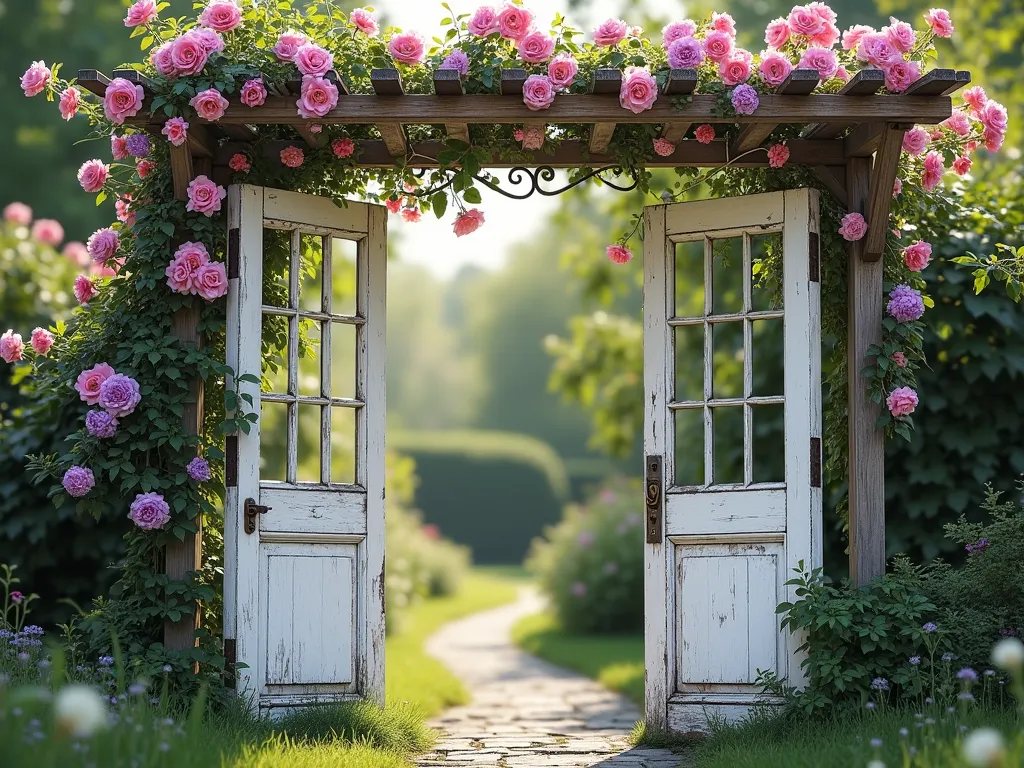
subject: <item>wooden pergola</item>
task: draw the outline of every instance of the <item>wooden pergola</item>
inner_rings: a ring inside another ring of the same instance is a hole
[[[594,73],[589,94],[559,95],[548,110],[531,111],[521,99],[526,70],[502,70],[499,95],[469,95],[456,70],[436,70],[433,75],[434,94],[406,94],[398,69],[374,69],[370,75],[373,94],[353,94],[333,72],[329,74],[341,93],[337,108],[316,121],[301,119],[294,106],[301,82],[274,83],[263,107],[249,108],[233,96],[225,115],[214,124],[192,116],[186,144],[170,148],[175,197],[186,200],[188,183],[202,173],[226,185],[231,179],[228,160],[260,137],[260,126],[292,126],[299,140],[317,149],[326,146],[328,135],[311,131],[310,124],[375,126],[381,139],[361,141],[354,165],[361,167],[437,168],[444,141],[409,142],[405,126],[443,125],[446,137],[471,143],[473,126],[504,124],[590,125],[588,140],[562,141],[553,153],[533,152],[529,163],[509,163],[496,155],[485,167],[533,166],[559,168],[614,166],[617,160],[608,151],[617,124],[651,124],[660,126],[660,134],[677,145],[670,157],[654,156],[647,168],[704,167],[768,167],[767,152],[757,151],[780,126],[800,126],[799,138],[789,139],[790,163],[811,168],[824,185],[848,210],[862,212],[869,226],[866,238],[849,244],[848,306],[850,571],[859,584],[885,573],[884,498],[884,432],[875,427],[879,406],[869,401],[862,369],[869,345],[880,341],[884,306],[882,257],[904,133],[916,124],[935,125],[952,115],[951,94],[970,83],[970,72],[932,69],[899,95],[882,95],[885,74],[875,69],[861,70],[835,94],[812,93],[820,82],[816,70],[797,69],[771,94],[762,94],[755,114],[722,116],[716,95],[693,94],[697,84],[696,70],[671,70],[663,94],[650,110],[635,115],[618,105],[621,71],[601,68]],[[166,551],[166,573],[175,580],[200,567],[201,532]],[[112,75],[143,86],[146,96],[142,111],[127,123],[159,135],[165,117],[150,114],[154,85],[136,70],[115,70]],[[741,126],[734,138],[703,144],[686,137],[691,127],[705,123]],[[194,618],[165,626],[165,645],[174,650],[193,645]],[[185,309],[175,317],[174,332],[182,341],[200,343],[197,312]],[[95,70],[80,70],[77,84],[102,98],[110,79]],[[201,428],[203,395],[200,382],[195,383],[196,405],[185,410],[184,422],[193,435]],[[264,143],[264,149],[272,158],[294,141]]]

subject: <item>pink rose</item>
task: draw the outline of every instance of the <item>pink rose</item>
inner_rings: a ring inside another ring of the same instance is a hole
[[[26,226],[32,221],[32,209],[28,206],[19,202],[12,202],[3,209],[3,220],[21,225]]]
[[[101,265],[106,265],[107,261],[113,258],[119,249],[120,243],[118,233],[114,230],[110,228],[96,230],[87,240],[87,249],[90,255],[95,262]]]
[[[915,391],[909,387],[901,387],[893,390],[886,399],[886,405],[893,417],[898,418],[909,415],[914,412],[918,404],[918,397]]]
[[[126,118],[134,117],[142,107],[144,91],[141,85],[135,85],[122,78],[115,78],[107,86],[104,97],[104,109],[106,117],[114,123],[119,125],[124,123]]]
[[[307,75],[303,78],[300,97],[296,103],[299,115],[305,119],[324,117],[337,106],[339,96],[337,87],[331,82],[324,78]]]
[[[864,237],[868,228],[867,224],[862,214],[854,212],[844,216],[841,222],[841,226],[838,231],[841,236],[846,240],[851,242],[858,241]]]
[[[704,39],[704,47],[707,57],[716,63],[720,63],[731,55],[734,49],[734,39],[724,32],[716,31],[707,35]]]
[[[66,243],[62,251],[62,255],[74,264],[80,267],[88,266],[92,260],[84,243],[76,241]]]
[[[663,157],[671,156],[676,151],[676,146],[670,141],[662,137],[653,139],[653,148],[656,154]]]
[[[842,82],[846,82],[850,80],[850,75],[844,66],[838,66],[835,76],[837,78]]]
[[[74,386],[83,401],[90,405],[95,405],[99,402],[100,392],[103,383],[109,378],[115,375],[114,369],[106,363],[101,363],[83,372],[78,376]]]
[[[98,159],[94,159],[85,162],[80,168],[77,175],[78,181],[84,191],[91,193],[96,193],[102,190],[105,183],[109,175],[109,167]]]
[[[932,246],[928,243],[922,240],[918,240],[905,248],[903,252],[904,261],[907,267],[912,271],[919,272],[923,270],[929,262],[932,251]]]
[[[546,139],[546,127],[538,125],[531,125],[522,130],[516,131],[516,136],[517,140],[521,141],[525,150],[538,150],[542,148]]]
[[[358,29],[369,37],[375,37],[379,32],[379,26],[375,18],[368,10],[361,8],[357,8],[350,13],[349,20]]]
[[[123,136],[113,135],[111,137],[111,151],[113,159],[118,160],[126,159],[129,155],[127,147],[127,137]]]
[[[124,20],[124,26],[130,28],[148,24],[157,18],[158,12],[156,0],[136,0],[138,1],[131,5]]]
[[[686,37],[694,37],[698,28],[694,21],[687,19],[682,21],[672,22],[665,26],[662,31],[663,39],[663,48],[668,49],[672,43],[679,39]]]
[[[646,67],[637,67],[633,66],[625,69],[620,90],[619,102],[622,107],[631,111],[635,114],[651,109],[657,98],[658,92],[656,80]]]
[[[860,25],[854,25],[842,34],[842,47],[846,50],[857,50],[863,37],[867,35],[873,35],[878,34],[876,30],[870,26]]]
[[[548,67],[548,77],[554,87],[560,89],[567,88],[571,86],[578,71],[578,65],[574,57],[568,53],[560,53],[552,59]]]
[[[616,45],[626,38],[628,31],[628,26],[625,21],[618,19],[608,19],[594,30],[594,41],[596,45],[604,47],[611,47]]]
[[[228,289],[228,282],[224,264],[217,262],[211,262],[201,266],[196,272],[194,278],[194,283],[197,293],[208,301],[224,296]]]
[[[42,92],[47,87],[52,75],[51,70],[47,67],[43,61],[36,61],[26,70],[21,79],[21,86],[26,96],[31,97],[35,96]]]
[[[980,86],[974,86],[964,91],[963,95],[963,99],[973,113],[979,113],[984,107],[988,100],[985,90]]]
[[[996,152],[1001,148],[1005,138],[1005,133],[988,129],[984,130],[983,137],[986,149],[991,152]]]
[[[914,156],[918,156],[922,154],[927,146],[929,141],[929,135],[923,128],[915,127],[905,133],[902,145],[903,150],[909,154]]]
[[[901,179],[897,177],[894,181],[892,198],[893,196],[894,200],[897,197],[901,194],[903,186]]]
[[[242,14],[240,8],[231,0],[213,0],[199,16],[199,22],[204,26],[221,33],[230,32],[242,22]]]
[[[890,17],[890,25],[882,30],[886,35],[891,45],[899,51],[906,54],[912,50],[916,39],[916,34],[912,26],[905,22],[900,21],[893,17]]]
[[[20,361],[23,357],[24,349],[24,344],[21,335],[15,333],[10,329],[0,337],[0,358],[9,363]]]
[[[889,65],[885,70],[885,84],[887,89],[892,92],[897,93],[904,91],[909,85],[917,80],[920,76],[920,68],[918,62],[897,60]]]
[[[323,76],[333,67],[333,55],[321,47],[312,43],[308,43],[299,47],[295,55],[294,62],[302,75]]]
[[[121,417],[129,415],[134,411],[141,399],[139,386],[136,380],[128,376],[115,373],[104,380],[100,385],[98,403],[110,416]]]
[[[542,110],[549,108],[555,99],[555,88],[549,77],[538,75],[531,75],[525,81],[523,87],[523,99],[528,108],[535,111]]]
[[[953,170],[957,175],[962,176],[966,175],[970,170],[972,166],[972,162],[970,158],[966,156],[960,156],[955,159],[952,166]]]
[[[485,37],[500,30],[497,10],[490,6],[480,6],[473,14],[468,24],[468,29],[470,33],[478,37]]]
[[[922,187],[927,191],[932,191],[940,182],[945,171],[944,167],[942,154],[933,150],[926,155],[922,175]]]
[[[812,37],[820,33],[825,28],[825,21],[812,9],[807,6],[796,6],[791,11],[787,18],[788,24],[792,34]]]
[[[933,8],[923,15],[925,19],[934,34],[939,37],[948,38],[952,36],[954,29],[949,13],[943,9],[937,9]]]
[[[776,143],[769,148],[768,153],[769,164],[771,168],[780,168],[784,166],[789,159],[790,155],[790,151],[786,145],[781,143]]]
[[[247,106],[253,108],[264,104],[267,96],[267,90],[261,77],[246,81],[241,90],[240,95],[240,101]]]
[[[527,9],[506,3],[499,12],[498,17],[499,30],[502,37],[517,41],[527,34],[533,28],[533,14]]]
[[[38,327],[32,331],[30,342],[32,347],[37,354],[41,356],[45,356],[53,345],[54,341],[54,337],[52,333],[45,329]]]
[[[838,68],[838,64],[835,53],[831,49],[823,48],[813,47],[805,51],[798,65],[799,68],[807,68],[816,70],[819,74],[819,78],[823,81],[827,80],[834,76]]]
[[[807,7],[816,13],[821,19],[827,23],[835,23],[837,19],[837,14],[826,3],[816,1],[810,3]]]
[[[388,211],[393,214],[397,214],[401,209],[402,204],[402,200],[398,198],[389,198],[385,201],[385,205]]]
[[[193,294],[197,292],[195,284],[195,275],[199,268],[210,262],[209,252],[203,243],[190,241],[182,244],[176,251],[171,262],[165,271],[169,287],[176,292]]]
[[[341,158],[345,158],[351,156],[355,150],[355,142],[351,139],[346,137],[344,138],[339,138],[334,140],[331,145],[332,150],[336,157]]]
[[[714,30],[723,32],[735,38],[736,34],[735,20],[727,13],[712,12],[711,25]]]
[[[226,190],[204,175],[199,175],[190,182],[187,189],[188,197],[187,210],[211,216],[221,210],[221,202],[226,196]]]
[[[889,358],[900,368],[905,368],[907,364],[906,356],[901,352],[897,351],[892,354]]]
[[[709,124],[703,124],[695,130],[695,137],[698,142],[704,144],[710,144],[716,136],[714,127]]]
[[[280,61],[294,61],[296,53],[301,46],[307,43],[307,37],[299,32],[291,31],[283,32],[272,50]]]
[[[389,50],[393,58],[398,62],[410,65],[415,65],[422,62],[425,54],[423,38],[417,32],[402,32],[394,36],[389,43]]]
[[[457,217],[453,225],[453,229],[456,236],[461,237],[475,232],[478,228],[484,224],[484,216],[482,212],[475,208],[460,213]]]
[[[208,59],[209,52],[196,31],[190,31],[173,41],[170,48],[170,59],[178,75],[195,75],[202,71]]]
[[[554,51],[555,41],[549,34],[535,30],[522,37],[518,42],[517,47],[519,58],[523,61],[529,63],[542,63],[550,59]]]
[[[229,104],[228,100],[221,95],[216,89],[211,88],[201,92],[191,99],[189,103],[197,112],[200,117],[209,121],[217,121],[223,116]]]
[[[80,94],[77,88],[70,87],[61,93],[59,105],[60,114],[65,121],[69,121],[77,114],[80,104]]]
[[[880,33],[864,34],[860,40],[857,50],[857,58],[862,61],[866,61],[876,68],[886,69],[891,65],[902,60],[900,54],[889,42],[886,35]]]
[[[823,48],[831,48],[840,39],[840,31],[834,24],[826,22],[822,31],[811,37],[809,41],[811,45]]]
[[[251,163],[248,159],[245,154],[239,153],[235,153],[229,161],[229,168],[236,172],[247,172],[251,170]]]
[[[166,121],[161,131],[168,139],[172,145],[177,146],[184,144],[187,139],[187,132],[190,124],[182,117],[172,117]]]
[[[160,74],[170,79],[177,77],[177,71],[171,56],[171,42],[167,42],[152,49],[150,56],[151,62]]]
[[[971,132],[970,119],[962,110],[953,110],[951,116],[940,123],[940,126],[948,128],[961,137],[966,137]]]
[[[80,304],[86,304],[97,295],[95,285],[91,279],[85,275],[78,275],[74,281],[73,290],[75,296]]]
[[[669,66],[675,69],[694,69],[700,66],[705,57],[704,49],[700,41],[693,37],[681,37],[672,42],[668,47],[667,51]]]
[[[787,57],[780,53],[770,51],[762,53],[761,63],[758,70],[761,80],[767,85],[774,87],[780,86],[790,74],[793,68]]]
[[[418,223],[422,217],[422,213],[418,208],[412,207],[402,207],[401,214],[403,220],[409,223]]]
[[[606,247],[606,254],[609,260],[617,264],[626,264],[632,259],[633,255],[629,248],[624,245],[618,244],[613,244]]]
[[[280,151],[280,159],[283,165],[292,168],[300,168],[304,161],[304,154],[301,148],[290,146]]]
[[[1008,119],[1007,110],[999,103],[995,101],[989,100],[978,111],[978,118],[982,123],[986,131],[1005,133],[1008,126]]]
[[[34,224],[31,231],[32,237],[39,241],[55,247],[59,245],[64,236],[64,229],[58,221],[50,219],[39,219]]]
[[[742,49],[736,49],[730,57],[719,64],[718,71],[723,83],[728,86],[734,86],[744,82],[750,77],[752,56],[749,52]]]
[[[777,18],[769,23],[766,29],[765,36],[765,41],[767,45],[774,49],[780,49],[788,40],[790,35],[790,31],[787,20],[782,18]]]
[[[140,528],[144,530],[152,530],[162,528],[170,519],[170,508],[162,495],[154,492],[138,494],[130,506],[129,518]]]

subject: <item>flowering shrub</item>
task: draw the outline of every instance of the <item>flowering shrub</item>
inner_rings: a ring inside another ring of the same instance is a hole
[[[567,508],[562,521],[546,530],[543,538],[535,539],[526,566],[536,575],[562,626],[568,631],[586,633],[627,633],[643,631],[643,525],[639,483],[619,480],[610,484],[595,495],[584,505],[572,505]]]

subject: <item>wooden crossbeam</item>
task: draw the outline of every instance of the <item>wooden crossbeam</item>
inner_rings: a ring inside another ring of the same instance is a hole
[[[873,261],[881,259],[889,226],[889,216],[893,195],[892,194],[905,133],[912,126],[908,124],[887,123],[882,131],[871,174],[867,208],[865,215],[868,226],[862,257],[866,260]]]
[[[318,149],[327,145],[328,135],[321,129],[320,133],[315,133],[311,129],[314,122],[310,120],[310,124],[294,126],[296,131],[309,147]]]
[[[601,95],[617,95],[621,92],[622,74],[619,69],[600,68],[594,72],[591,84],[591,93]],[[616,123],[596,123],[591,126],[588,148],[591,154],[602,154],[606,153],[614,134]]]
[[[884,87],[885,76],[883,71],[878,69],[864,69],[859,71],[840,89],[839,94],[853,96],[872,96]],[[848,127],[849,123],[826,122],[809,125],[802,134],[804,138],[814,138],[818,139],[835,138]]]
[[[523,86],[528,76],[526,69],[516,68],[500,70],[500,92],[501,96],[513,96],[517,95],[521,96],[523,92]],[[510,122],[520,122],[520,120]]]
[[[137,71],[132,69],[114,69],[111,74],[112,79],[122,78],[132,83],[140,85],[147,91],[152,93],[153,89],[152,81]]]
[[[663,93],[669,96],[683,96],[691,94],[695,90],[698,80],[697,69],[670,69]],[[661,136],[673,143],[677,143],[685,137],[692,125],[692,121],[675,120],[677,121],[668,121],[663,125]]]
[[[372,86],[377,96],[394,97],[404,96],[404,89],[399,70],[392,68],[385,69],[372,69],[370,77]],[[391,156],[403,156],[407,154],[407,139],[402,125],[393,123],[376,124],[376,126]]]
[[[819,82],[819,73],[813,69],[794,69],[782,84],[777,87],[775,93],[780,95],[795,96],[806,96],[812,92]],[[778,124],[764,123],[746,125],[732,142],[731,153],[737,155],[750,151],[760,146],[778,126]]]
[[[451,97],[460,97],[465,94],[464,85],[460,72],[456,69],[436,69],[433,74],[434,91],[438,96]],[[465,123],[445,123],[444,127],[448,137],[469,144],[470,140],[469,125]]]
[[[955,71],[951,69],[934,69],[927,72],[904,91],[904,95],[932,95],[947,96],[971,83],[970,71]]]
[[[109,84],[110,80],[107,76],[95,69],[82,69],[78,71],[76,80],[78,85],[90,92],[102,98],[104,96],[106,88]]]
[[[870,157],[875,151],[885,126],[885,122],[868,122],[857,125],[850,134],[843,139],[844,153],[847,157]]]
[[[825,186],[836,198],[842,206],[846,207],[848,203],[846,187],[846,174],[844,166],[828,166],[821,165],[817,166],[813,166],[814,173]]]

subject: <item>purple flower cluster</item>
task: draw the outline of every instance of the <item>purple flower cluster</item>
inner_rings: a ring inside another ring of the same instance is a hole
[[[130,507],[129,518],[144,530],[158,529],[164,526],[170,519],[170,508],[162,495],[150,492],[151,493],[138,494]]]
[[[469,67],[469,60],[467,54],[460,49],[453,49],[443,61],[441,65],[441,69],[455,69],[459,71],[460,75],[464,77],[468,75]]]
[[[78,466],[73,466],[65,472],[62,482],[63,486],[68,494],[73,497],[78,498],[85,496],[95,485],[95,478],[93,473],[90,469]]]
[[[199,482],[205,482],[211,480],[212,474],[208,463],[203,457],[194,457],[187,466],[187,473],[192,480]]]
[[[885,678],[880,677],[874,679],[871,684],[871,688],[877,691],[889,691],[889,681]]]
[[[990,542],[986,539],[982,539],[977,542],[965,546],[966,552],[970,555],[974,555],[984,551],[990,546]]]
[[[99,405],[114,417],[127,416],[133,412],[141,399],[139,384],[136,380],[123,374],[113,374],[103,381],[99,390]]]
[[[744,115],[749,115],[755,112],[759,105],[759,99],[756,90],[752,87],[746,84],[740,84],[732,91],[731,98],[731,102],[737,114]]]
[[[131,155],[136,158],[144,158],[148,156],[151,150],[151,145],[150,138],[143,133],[129,135],[126,140],[126,148]]]
[[[920,318],[924,312],[924,304],[920,292],[906,285],[898,285],[892,290],[887,307],[887,313],[900,323],[914,321]]]
[[[87,430],[90,435],[97,438],[104,439],[112,437],[116,434],[118,427],[118,421],[116,418],[105,411],[97,410],[87,412],[85,421]]]

